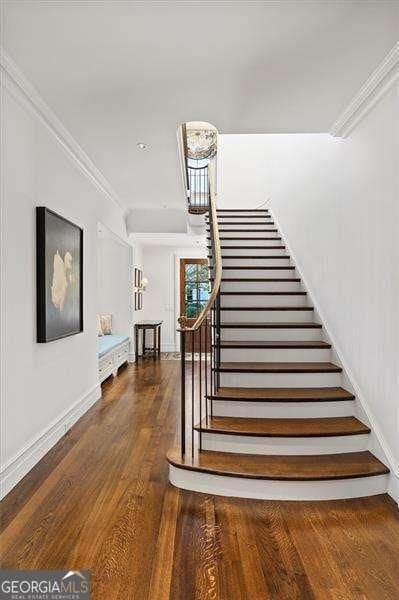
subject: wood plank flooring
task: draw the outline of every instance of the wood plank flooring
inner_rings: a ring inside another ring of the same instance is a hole
[[[12,492],[2,503],[1,564],[3,568],[91,569],[94,600],[289,600],[328,599],[396,600],[399,596],[399,515],[396,505],[387,495],[357,500],[322,502],[270,502],[226,498],[181,491],[168,484],[165,454],[174,442],[179,390],[179,361],[148,362],[122,370],[116,380],[105,383],[103,397]]]

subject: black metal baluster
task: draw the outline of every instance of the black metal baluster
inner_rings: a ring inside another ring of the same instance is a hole
[[[199,424],[200,428],[199,433],[199,449],[202,450],[202,404],[203,400],[202,395],[202,341],[202,324],[201,324],[198,331],[199,341],[199,399]]]
[[[206,423],[208,426],[208,315],[205,320],[205,345],[204,364],[205,380],[204,384],[205,388],[205,403]]]
[[[217,355],[216,356],[217,368],[216,389],[218,390],[220,386],[220,370],[219,372],[220,364],[220,334],[221,330],[220,313],[220,292],[218,292],[216,300],[216,318],[217,322],[216,333],[216,351]]]
[[[186,339],[185,336],[185,332],[181,330],[180,335],[181,345],[180,343],[181,351],[181,454],[183,458],[186,451],[186,438],[185,434],[186,424],[186,369],[185,346]]]
[[[191,419],[191,435],[192,453],[192,457],[194,457],[194,435],[195,431],[194,428],[195,422],[194,417],[195,417],[194,413],[195,401],[195,382],[194,359],[194,351],[195,331],[192,331],[191,338],[192,349],[191,350],[191,372],[192,386],[191,391],[192,395],[191,402],[191,412],[192,410]]]

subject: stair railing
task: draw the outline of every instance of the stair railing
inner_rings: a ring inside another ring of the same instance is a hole
[[[196,318],[194,324],[190,325],[187,316],[183,315],[178,319],[180,336],[181,366],[180,427],[180,449],[183,457],[191,451],[192,458],[198,450],[202,450],[202,435],[201,428],[205,420],[206,425],[213,413],[213,397],[219,386],[219,375],[217,370],[220,363],[220,351],[219,347],[220,331],[220,288],[222,273],[222,261],[216,207],[216,196],[210,168],[206,166],[209,194],[208,216],[209,234],[211,245],[209,264],[211,275],[211,287],[208,301]],[[196,428],[197,423],[201,426],[198,432]]]
[[[207,212],[209,207],[209,189],[208,166],[199,167],[187,166],[188,179],[190,192],[189,197],[189,212],[200,214]]]
[[[181,163],[183,179],[189,212],[195,214],[203,214],[207,212],[209,207],[209,190],[210,188],[208,170],[208,166],[199,166],[191,163],[199,162],[192,159],[189,165],[187,135],[187,129],[186,124],[182,124],[178,138],[179,142],[180,152],[179,152]]]

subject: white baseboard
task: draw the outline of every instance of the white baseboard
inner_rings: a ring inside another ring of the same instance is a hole
[[[391,496],[399,503],[399,466],[395,460],[392,451],[374,416],[372,410],[345,357],[343,352],[333,334],[331,325],[321,310],[313,288],[304,276],[301,263],[290,245],[282,227],[273,209],[269,206],[274,221],[284,240],[284,242],[306,290],[318,316],[323,325],[324,330],[333,347],[335,354],[353,389],[353,391],[366,417],[374,435],[381,449],[373,448],[375,452],[378,458],[388,463],[390,470],[388,490]],[[381,452],[384,456],[378,456]]]
[[[398,509],[399,507],[399,477],[395,472],[391,472],[389,475],[388,486],[388,492],[391,497],[395,500],[398,505]]]
[[[27,444],[12,458],[2,467],[0,475],[0,499],[7,495],[17,484],[40,460],[56,443],[87,411],[97,400],[101,398],[101,384],[97,384],[81,397],[70,409],[66,411],[35,438]]]

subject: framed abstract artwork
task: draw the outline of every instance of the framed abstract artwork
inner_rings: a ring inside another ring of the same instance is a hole
[[[37,290],[37,342],[45,343],[76,334],[83,331],[83,230],[68,220],[45,207],[36,207],[36,268]]]

